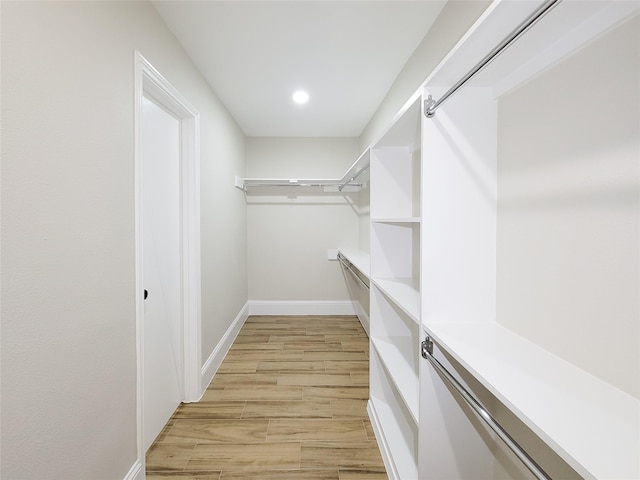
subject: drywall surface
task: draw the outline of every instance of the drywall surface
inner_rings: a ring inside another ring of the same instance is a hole
[[[396,113],[400,110],[414,92],[421,86],[432,71],[487,8],[491,2],[487,0],[462,0],[447,2],[440,14],[427,34],[406,63],[374,115],[360,135],[360,149],[363,150],[377,139],[387,129]]]
[[[280,187],[267,190],[253,190],[247,195],[248,211],[248,244],[249,296],[250,300],[277,301],[349,301],[348,293],[339,262],[327,260],[327,250],[342,247],[356,248],[358,244],[358,193],[324,193],[315,188],[297,187]],[[249,177],[318,178],[340,178],[358,156],[357,139],[349,138],[249,138],[247,142],[247,172]]]
[[[498,142],[497,321],[561,357],[636,397],[640,397],[640,98],[640,21],[636,17],[581,49],[575,54],[499,101]]]
[[[134,254],[134,50],[138,50],[165,76],[201,114],[203,305],[203,353],[211,350],[246,301],[245,206],[233,189],[233,172],[244,169],[244,136],[198,73],[150,4],[143,2],[2,2],[2,169],[1,173],[2,235],[2,373],[2,455],[0,477],[13,480],[62,479],[123,479],[138,457],[136,438],[136,340]]]

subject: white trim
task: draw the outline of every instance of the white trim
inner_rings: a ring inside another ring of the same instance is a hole
[[[182,253],[183,275],[182,284],[184,304],[183,317],[183,401],[197,400],[200,396],[201,320],[200,194],[199,113],[137,50],[134,54],[135,89],[134,132],[135,146],[134,157],[135,179],[135,264],[136,298],[137,402],[137,429],[138,461],[144,479],[145,455],[143,440],[144,424],[143,406],[144,402],[144,324],[143,271],[142,185],[142,167],[140,147],[140,125],[143,97],[152,98],[180,121],[182,184]]]
[[[203,395],[236,338],[239,332],[246,320],[249,314],[249,307],[247,302],[229,327],[204,364],[201,369],[201,385],[203,386],[200,398]]]
[[[356,314],[366,333],[369,338],[370,336],[370,320],[369,316],[362,305],[359,301],[354,301],[354,307],[356,311]]]
[[[356,311],[351,300],[341,301],[250,301],[248,302],[249,308],[249,315],[321,315],[325,316],[338,315],[355,315]]]
[[[183,271],[184,315],[185,319],[183,337],[185,351],[184,374],[185,385],[184,401],[195,401],[200,397],[201,387],[201,378],[199,374],[199,370],[201,359],[201,277],[200,212],[200,136],[199,114],[195,110],[181,121],[182,159],[192,159],[182,163],[183,187],[183,218]]]
[[[123,480],[144,480],[145,476],[145,473],[141,463],[138,459],[136,461],[126,475]]]

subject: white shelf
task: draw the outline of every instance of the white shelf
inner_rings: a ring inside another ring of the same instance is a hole
[[[415,366],[407,362],[406,357],[403,352],[412,352],[417,349],[413,343],[415,339],[408,337],[394,337],[392,341],[388,341],[372,338],[372,343],[376,350],[396,388],[400,394],[416,425],[419,423],[419,415],[418,374]]]
[[[354,249],[346,249],[340,248],[338,251],[353,265],[363,274],[368,278],[370,277],[370,255],[366,252]]]
[[[246,178],[236,177],[235,182],[235,186],[244,191],[250,188],[270,188],[279,187],[290,188],[294,187],[319,188],[323,188],[325,192],[340,192],[339,188],[342,184],[342,179],[312,178]],[[348,183],[342,190],[343,193],[359,191],[362,185],[355,183]]]
[[[450,354],[575,470],[585,478],[612,479],[640,479],[640,401],[591,375],[495,323],[479,323],[425,324],[424,327],[440,347]],[[598,355],[597,331],[591,336],[584,336],[581,340],[593,342],[594,355]]]
[[[604,0],[581,2],[575,1],[561,2],[536,26],[528,31],[471,81],[468,87],[492,87],[494,99],[526,82],[547,68],[573,53],[592,40],[638,12],[640,3],[632,1]],[[525,2],[498,0],[489,6],[479,21],[460,41],[431,73],[424,83],[434,93],[436,98],[454,84],[512,31],[514,27],[527,18],[544,1],[540,0]]]
[[[420,320],[420,296],[418,288],[418,281],[413,278],[373,278],[372,282],[393,301],[414,321],[419,324]]]
[[[286,178],[282,177],[274,178],[251,178],[235,176],[235,187],[240,189],[246,192],[248,188],[299,187],[309,187],[324,188],[324,192],[358,192],[361,188],[363,184],[358,183],[358,178],[368,170],[370,162],[370,151],[368,148],[351,166],[341,178]]]
[[[413,439],[407,439],[404,434],[396,417],[396,410],[382,399],[374,396],[368,401],[373,413],[372,423],[380,428],[375,432],[383,437],[382,442],[391,453],[390,457],[398,479],[405,480],[418,479],[418,466],[413,452],[414,448],[410,443]],[[391,472],[387,472],[390,478],[394,478]]]
[[[372,218],[370,222],[377,223],[389,223],[393,224],[416,223],[420,223],[421,221],[420,217],[391,217],[387,218]]]
[[[375,148],[392,147],[408,147],[410,151],[420,147],[420,140],[421,136],[420,129],[422,108],[420,95],[416,94],[397,116],[394,120],[390,127],[374,145]]]

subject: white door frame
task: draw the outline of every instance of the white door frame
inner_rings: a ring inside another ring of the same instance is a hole
[[[200,192],[199,113],[137,50],[135,56],[135,261],[136,293],[136,340],[137,362],[137,427],[138,461],[144,473],[145,454],[143,445],[144,399],[144,321],[143,248],[142,187],[141,126],[143,97],[149,98],[180,120],[181,203],[182,303],[183,314],[182,323],[182,345],[184,372],[184,402],[198,401],[201,396],[201,315]]]

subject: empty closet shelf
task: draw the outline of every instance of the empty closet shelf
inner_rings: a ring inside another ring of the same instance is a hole
[[[364,288],[368,289],[370,288],[368,282],[368,277],[364,280],[361,273],[359,273],[355,267],[355,265],[351,262],[344,256],[340,253],[338,253],[338,260],[342,265]]]
[[[550,480],[551,478],[520,445],[502,426],[481,403],[465,387],[434,355],[433,347],[434,345],[431,337],[427,336],[422,343],[422,357],[428,361],[446,382],[449,385],[456,391],[471,409],[475,412],[478,417],[488,425],[538,480]]]
[[[302,179],[280,178],[246,178],[236,177],[235,186],[244,191],[252,188],[295,187],[310,187],[323,188],[327,191],[339,192],[340,191],[358,191],[363,185],[351,182],[343,183],[341,179],[330,179],[310,178]]]
[[[368,279],[370,276],[370,257],[368,253],[359,250],[351,249],[345,249],[341,248],[337,251],[344,257],[364,275]]]
[[[419,422],[419,409],[418,376],[416,367],[409,363],[414,357],[407,359],[406,352],[414,352],[413,338],[409,337],[402,338],[396,337],[391,341],[374,338],[371,342],[382,362],[398,392],[402,398],[416,426]]]
[[[446,351],[535,433],[569,465],[585,478],[599,479],[612,478],[640,478],[640,400],[601,380],[494,322],[476,323],[426,323],[422,325],[439,347]]]
[[[420,320],[420,297],[417,279],[411,278],[372,278],[372,282],[387,296],[393,300],[413,321],[419,324]]]
[[[370,222],[377,223],[381,223],[402,224],[417,224],[421,223],[421,217],[390,217],[388,218],[372,218]]]

